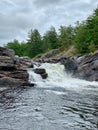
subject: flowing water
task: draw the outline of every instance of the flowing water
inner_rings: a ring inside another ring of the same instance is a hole
[[[72,76],[67,74],[64,69],[64,66],[59,64],[51,64],[45,63],[40,66],[41,68],[45,68],[48,74],[48,78],[46,79],[42,79],[40,75],[34,73],[32,69],[28,69],[29,77],[29,81],[36,83],[35,87],[29,87],[10,90],[4,90],[4,91],[0,96],[0,130],[98,130],[98,83],[96,82],[91,82],[74,78]]]

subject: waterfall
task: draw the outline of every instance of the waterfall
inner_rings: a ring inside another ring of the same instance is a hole
[[[98,88],[98,82],[93,81],[93,82],[88,81],[79,79],[77,78],[72,77],[72,75],[71,74],[67,74],[65,70],[64,66],[58,63],[56,64],[45,63],[43,64],[39,67],[37,68],[42,68],[46,69],[46,71],[48,74],[48,78],[46,79],[42,79],[40,75],[39,74],[35,74],[33,71],[33,69],[29,69],[28,71],[29,75],[29,82],[31,82],[32,84],[32,82],[36,84],[36,87],[49,88],[57,87],[61,87],[67,89],[75,89],[79,90],[88,88],[91,89],[92,89],[92,86],[96,88],[97,86]]]

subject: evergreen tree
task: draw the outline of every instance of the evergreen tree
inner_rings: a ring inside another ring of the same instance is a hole
[[[43,37],[43,47],[44,51],[47,51],[53,49],[57,49],[59,47],[58,36],[56,31],[54,27],[51,27],[50,30],[47,31]]]
[[[67,26],[60,26],[59,33],[59,41],[62,47],[64,47],[64,48],[69,46],[73,43],[74,35],[75,31],[74,33],[74,28],[71,26],[65,27]]]
[[[75,47],[77,48],[78,52],[82,53],[86,53],[93,52],[98,49],[98,8],[94,11],[93,15],[89,16],[85,22],[79,25],[76,32],[75,41]]]
[[[77,29],[75,39],[75,46],[77,49],[79,53],[87,53],[88,51],[88,44],[89,44],[87,40],[87,28],[85,24],[85,23],[81,24]]]
[[[34,31],[31,30],[28,36],[28,41],[29,49],[28,47],[29,55],[30,57],[34,57],[38,54],[42,52],[41,47],[42,39],[41,41],[41,36],[37,29],[32,30]]]

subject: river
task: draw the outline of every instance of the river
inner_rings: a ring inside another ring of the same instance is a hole
[[[98,83],[96,82],[91,82],[74,78],[70,75],[65,72],[64,67],[63,65],[57,64],[52,64],[44,63],[46,64],[42,64],[41,68],[45,68],[48,74],[48,78],[46,79],[42,79],[40,75],[36,74],[30,69],[28,70],[29,76],[29,81],[34,83],[37,84],[33,87],[29,87],[14,89],[10,89],[6,90],[6,88],[3,93],[0,93],[0,130],[98,130]]]

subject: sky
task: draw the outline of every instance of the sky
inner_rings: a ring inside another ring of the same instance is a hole
[[[14,40],[15,39],[19,40],[20,42],[26,40],[28,36],[28,32],[32,29],[38,29],[39,31],[42,35],[52,26],[54,26],[57,30],[62,24],[62,26],[75,25],[76,21],[80,21],[86,20],[87,17],[92,14],[94,9],[98,6],[98,0],[0,0],[0,46],[2,46],[9,42]]]

